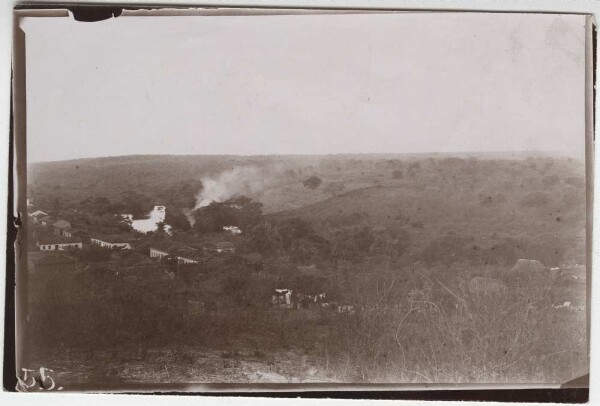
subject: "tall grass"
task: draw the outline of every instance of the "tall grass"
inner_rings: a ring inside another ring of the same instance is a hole
[[[188,292],[189,297],[169,293],[173,287],[163,285],[141,289],[134,283],[105,291],[90,283],[88,274],[58,274],[55,285],[43,282],[42,287],[56,286],[56,292],[44,289],[49,299],[33,303],[30,318],[30,356],[38,359],[54,354],[70,354],[84,358],[83,363],[101,368],[128,362],[133,359],[152,364],[152,354],[162,349],[195,348],[188,354],[180,354],[181,365],[194,364],[185,360],[198,351],[255,357],[265,363],[291,358],[293,353],[311,359],[313,364],[332,379],[340,382],[503,383],[529,382],[552,383],[564,382],[588,371],[585,312],[575,312],[551,307],[567,294],[584,293],[580,285],[568,292],[563,281],[555,274],[524,275],[510,279],[501,269],[479,269],[465,266],[461,269],[433,268],[384,272],[379,270],[362,275],[348,276],[343,303],[352,306],[351,311],[339,312],[320,307],[309,309],[278,309],[263,305],[226,303],[190,313],[188,299],[199,300],[197,291]],[[475,291],[468,289],[474,275],[507,281],[505,290]]]
[[[355,314],[337,318],[335,332],[329,338],[326,351],[330,358],[335,354],[336,363],[333,367],[340,380],[375,382],[464,383],[564,382],[584,373],[587,367],[587,348],[584,312],[559,312],[552,308],[552,286],[556,280],[551,278],[536,278],[509,289],[504,294],[469,292],[467,280],[459,281],[453,289],[439,280],[428,279],[424,289],[413,289],[395,300],[390,300],[390,291],[382,290],[379,297],[363,298],[364,303]]]

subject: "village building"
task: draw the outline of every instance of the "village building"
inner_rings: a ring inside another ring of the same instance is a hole
[[[173,258],[177,258],[178,263],[183,264],[198,264],[199,254],[198,250],[191,247],[185,245],[181,246],[171,245],[173,246],[154,247],[150,247],[150,257],[154,259],[161,260],[171,257]]]
[[[223,230],[226,231],[230,232],[233,235],[241,234],[243,232],[236,226],[223,226]]]
[[[67,236],[65,232],[66,231],[70,230],[71,226],[71,223],[65,220],[59,219],[61,220],[58,220],[52,224],[53,230],[55,235],[62,236]],[[70,236],[70,232],[68,236],[69,238]]]
[[[177,261],[181,264],[197,264],[199,258],[200,252],[195,248],[193,248],[187,245],[181,245],[175,247],[171,249],[171,254],[177,257]]]
[[[49,215],[41,210],[37,210],[33,212],[28,214],[32,219],[34,223],[38,223],[40,218],[44,217]]]
[[[273,306],[277,307],[290,308],[292,307],[292,289],[275,289],[272,295],[272,302]]]
[[[150,256],[151,258],[160,260],[169,257],[170,254],[165,250],[157,248],[151,247],[150,248]]]
[[[132,249],[131,244],[132,239],[129,235],[116,234],[114,235],[100,235],[90,236],[90,240],[91,244],[97,245],[103,248],[112,249],[117,249],[128,250]]]
[[[179,263],[184,264],[197,264],[198,262],[199,261],[195,259],[182,256],[177,256],[177,259]]]
[[[47,216],[41,216],[37,217],[37,221],[41,226],[46,227],[50,226],[55,220],[50,216],[46,215]]]
[[[84,241],[89,240],[89,238],[85,230],[73,228],[71,228],[63,230],[63,236],[68,237],[81,237]]]
[[[42,251],[65,251],[79,249],[83,249],[83,244],[81,239],[77,237],[67,237],[55,235],[45,235],[37,237],[36,246]]]

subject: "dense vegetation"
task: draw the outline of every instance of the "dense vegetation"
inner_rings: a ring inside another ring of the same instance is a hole
[[[171,236],[162,231],[142,237],[132,253],[113,253],[109,260],[91,249],[76,255],[78,262],[67,272],[32,273],[31,335],[32,347],[55,351],[78,351],[92,361],[114,348],[116,360],[147,359],[149,350],[187,345],[231,355],[237,349],[251,349],[259,359],[276,350],[298,351],[311,357],[336,380],[355,381],[485,382],[518,381],[560,382],[578,375],[587,364],[584,313],[570,314],[551,311],[553,304],[567,300],[579,304],[585,303],[585,286],[553,274],[531,272],[525,279],[510,274],[517,259],[539,260],[545,267],[585,264],[585,182],[582,162],[548,157],[511,157],[367,156],[314,157],[125,157],[37,164],[30,168],[28,193],[35,205],[55,212],[83,226],[113,221],[121,212],[142,216],[155,205],[167,205],[167,222],[174,228]],[[210,257],[198,265],[180,266],[172,262],[154,263],[136,260],[155,242],[172,241],[188,244],[228,240],[236,246],[236,254]],[[273,178],[242,196],[233,190],[225,200],[194,208],[206,178],[238,167],[266,168]],[[288,288],[306,295],[326,293],[329,306],[289,310],[273,309],[270,298],[275,288]],[[508,287],[508,293],[483,295],[468,288],[474,277],[492,279]],[[238,226],[243,233],[236,236],[223,232],[223,226]],[[116,268],[101,264],[118,263]]]

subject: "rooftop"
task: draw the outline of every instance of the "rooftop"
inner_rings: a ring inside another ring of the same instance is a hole
[[[198,256],[201,252],[197,249],[186,245],[182,245],[175,243],[162,242],[158,243],[154,243],[150,245],[150,248],[158,250],[169,253],[170,255],[174,255],[190,259],[193,259]]]
[[[53,226],[53,227],[65,229],[66,228],[70,228],[71,224],[67,221],[61,219],[52,224]]]
[[[59,236],[51,234],[43,234],[37,237],[37,243],[41,245],[56,244],[82,243],[82,239],[79,237],[69,237]]]
[[[98,240],[109,243],[125,243],[133,241],[135,239],[130,235],[125,234],[121,234],[103,235],[96,234],[94,235],[90,235],[90,238]]]

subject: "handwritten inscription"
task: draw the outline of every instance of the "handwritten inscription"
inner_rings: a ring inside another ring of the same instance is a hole
[[[33,369],[22,368],[22,374],[17,377],[17,381],[16,390],[20,392],[64,390],[62,386],[57,387],[55,381],[51,375],[54,371],[48,368],[40,367],[37,371]]]

